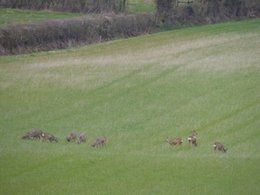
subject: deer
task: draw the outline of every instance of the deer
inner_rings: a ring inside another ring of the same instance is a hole
[[[192,133],[187,139],[190,144],[194,146],[197,146],[197,134],[196,130],[193,130]]]
[[[171,139],[167,138],[166,141],[166,142],[172,146],[179,145],[181,145],[183,142],[182,138],[178,137],[177,138],[173,138]]]
[[[95,143],[90,146],[95,147],[100,147],[101,145],[101,147],[105,145],[107,141],[107,138],[103,136],[97,138],[96,139]]]
[[[71,141],[75,142],[77,139],[77,133],[73,132],[72,132],[67,136],[66,140],[69,142],[73,142]]]
[[[225,153],[227,152],[227,150],[222,143],[218,142],[215,142],[213,145],[214,151],[216,152],[217,151],[221,151]]]
[[[82,142],[86,142],[87,137],[86,137],[85,133],[81,133],[77,142],[79,144],[84,143]]]
[[[22,135],[22,139],[41,139],[41,136],[43,132],[42,130],[35,128],[32,129],[23,136]]]
[[[54,142],[52,141],[58,142],[58,139],[53,135],[49,133],[47,133],[45,132],[44,134],[44,131],[41,135],[41,136],[44,142],[45,141]]]

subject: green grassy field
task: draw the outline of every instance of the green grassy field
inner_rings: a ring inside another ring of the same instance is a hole
[[[84,14],[76,13],[59,12],[43,11],[26,10],[16,9],[11,9],[1,8],[0,11],[0,26],[5,26],[11,24],[15,24],[33,22],[46,21],[52,19],[62,19],[80,16]]]
[[[259,117],[260,79],[259,75],[260,55],[260,20],[253,20],[227,23],[169,31],[125,40],[120,40],[89,46],[84,48],[17,56],[0,57],[0,194],[146,194],[249,194],[256,195],[260,193],[259,181],[260,177]],[[44,143],[37,141],[24,141],[20,137],[31,128],[40,128],[59,137],[59,143]],[[87,133],[88,139],[86,144],[78,145],[66,142],[65,137],[73,130]],[[164,141],[167,136],[172,137],[182,136],[185,140],[181,147],[171,147]],[[198,147],[194,148],[188,145],[186,138],[193,129],[198,131]],[[90,147],[96,137],[102,135],[107,136],[108,142],[106,146],[98,149]],[[228,149],[228,153],[214,153],[212,145],[215,141],[223,142]]]
[[[135,12],[133,13],[144,12],[154,12],[156,11],[156,7],[155,2],[154,0],[129,0],[128,3],[128,10],[130,13]]]

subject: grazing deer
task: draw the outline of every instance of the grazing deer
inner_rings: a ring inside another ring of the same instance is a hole
[[[96,138],[96,139],[95,143],[90,146],[94,147],[98,147],[103,146],[106,144],[107,140],[107,138],[103,136],[101,137]]]
[[[67,137],[66,140],[69,142],[74,141],[74,143],[77,139],[77,134],[75,132],[71,132]]]
[[[177,145],[181,145],[183,142],[182,138],[179,137],[177,138],[170,139],[168,138],[167,137],[166,142],[172,146]]]
[[[87,137],[86,137],[85,133],[81,133],[77,142],[79,144],[84,143],[82,142],[86,142]]]
[[[188,139],[187,139],[190,144],[194,146],[197,146],[197,133],[194,129],[192,132],[192,135],[189,136]]]
[[[44,142],[45,141],[54,142],[52,141],[58,142],[58,139],[53,135],[49,133],[44,132],[46,133],[43,132],[41,136]]]
[[[213,145],[214,151],[216,152],[217,151],[221,151],[225,153],[227,152],[227,149],[225,149],[223,144],[219,142],[215,142]]]
[[[32,129],[23,136],[22,135],[22,139],[41,139],[41,136],[43,132],[42,131],[42,130],[34,128],[35,129]]]

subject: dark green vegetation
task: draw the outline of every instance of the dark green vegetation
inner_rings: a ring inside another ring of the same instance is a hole
[[[179,22],[188,23],[213,23],[230,20],[230,19],[234,19],[246,17],[255,17],[259,16],[260,10],[260,5],[259,1],[253,0],[222,0],[218,1],[214,0],[197,0],[191,1],[185,0],[187,1],[171,0],[156,0],[157,16],[162,22],[163,24],[168,25],[172,25]]]
[[[114,41],[78,49],[18,56],[7,56],[0,59],[0,194],[199,194],[260,194],[259,182],[260,176],[259,120],[260,114],[259,110],[260,82],[259,72],[260,52],[259,48],[260,38],[260,19],[251,21],[235,22],[171,31],[125,40]],[[34,127],[45,130],[60,138],[58,143],[42,143],[38,141],[26,141],[21,139],[22,134]],[[185,139],[182,147],[172,148],[164,141],[166,137],[189,136],[193,128],[198,130],[198,148],[191,148]],[[72,129],[88,134],[87,143],[79,145],[65,142],[65,138]],[[107,146],[99,149],[90,147],[96,137],[102,135],[108,138]],[[228,149],[227,153],[214,153],[212,145],[215,141],[221,141]]]
[[[112,12],[110,11],[117,12],[121,12],[125,11],[127,0],[0,0],[0,7],[10,8],[29,9],[33,9],[38,10],[47,9],[55,11],[65,11],[76,12],[93,13]]]

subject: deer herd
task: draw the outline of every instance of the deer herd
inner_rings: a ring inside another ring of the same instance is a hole
[[[197,134],[196,130],[193,130],[191,135],[187,138],[189,144],[196,147],[197,145],[198,147],[197,138]],[[166,141],[169,145],[173,146],[182,145],[183,141],[181,137],[176,137],[178,138],[170,138],[172,139],[167,138]],[[227,152],[227,148],[225,148],[223,144],[219,142],[214,142],[213,147],[213,148],[215,152],[218,151],[226,153]]]
[[[34,128],[22,135],[22,139],[29,140],[40,140],[44,142],[48,141],[51,142],[58,142],[58,138],[53,135],[36,128]],[[66,137],[66,141],[69,142],[73,142],[79,144],[86,143],[87,139],[87,137],[85,133],[80,133],[78,137],[78,134],[74,131],[73,131]],[[95,141],[91,146],[95,148],[101,147],[105,146],[107,142],[107,138],[104,136],[99,136],[101,137],[97,137]],[[166,141],[170,146],[178,146],[182,145],[183,141],[184,140],[180,137],[172,138],[168,138],[167,136]],[[196,130],[193,130],[190,136],[188,136],[187,140],[190,145],[196,147],[198,146],[197,139],[197,134]],[[213,147],[214,151],[216,152],[218,151],[226,153],[228,151],[227,150],[222,143],[218,142],[214,142]]]
[[[44,142],[48,141],[51,142],[58,142],[58,138],[51,134],[46,132],[43,132],[42,130],[35,128],[34,128],[29,131],[25,133],[22,137],[22,139],[27,140],[40,140]],[[81,133],[80,132],[79,137],[77,133],[73,131],[66,137],[66,141],[69,142],[73,142],[79,144],[85,143],[87,141],[87,137],[85,133]],[[103,146],[106,144],[107,140],[107,138],[103,136],[99,137],[97,137],[95,142],[90,146],[94,147],[98,147]]]

